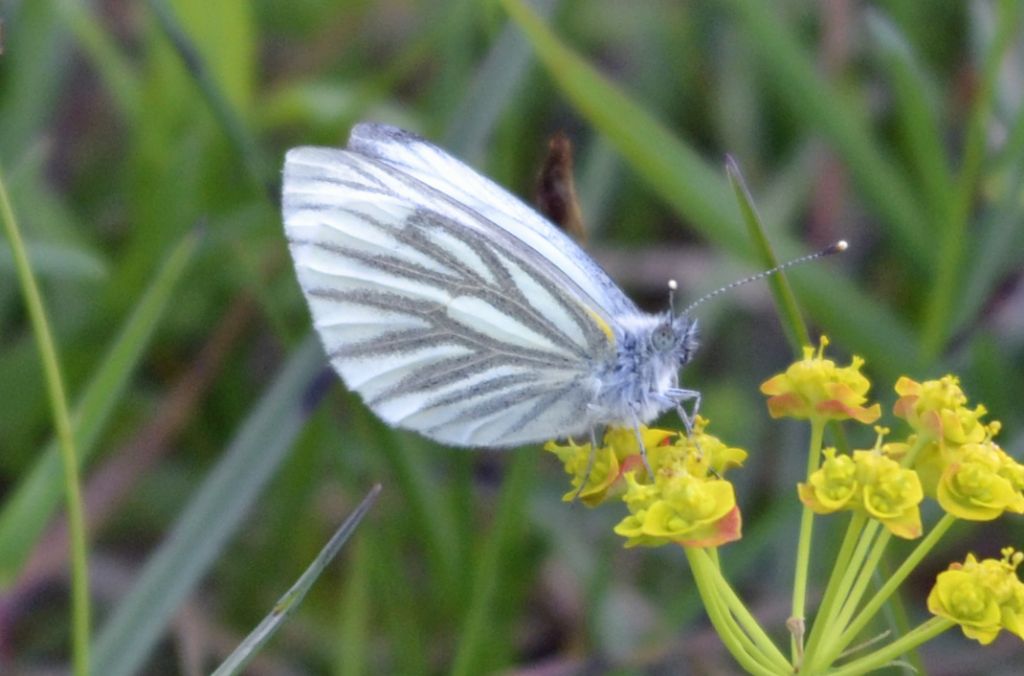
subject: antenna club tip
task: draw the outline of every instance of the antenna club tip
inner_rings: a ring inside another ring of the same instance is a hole
[[[669,279],[668,282],[668,288],[673,291],[677,290],[678,288],[678,284],[676,280],[674,279]]]
[[[823,253],[827,255],[844,252],[848,249],[849,245],[846,240],[839,240],[832,245],[827,248]]]

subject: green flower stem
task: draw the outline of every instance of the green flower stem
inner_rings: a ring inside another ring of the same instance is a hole
[[[768,673],[774,673],[778,671],[762,653],[748,634],[742,630],[735,618],[729,611],[723,599],[711,591],[705,598],[708,608],[708,614],[712,619],[714,626],[724,645],[729,646],[730,653],[742,664],[744,659],[757,664],[759,668]]]
[[[899,639],[879,650],[829,672],[829,676],[857,676],[870,672],[891,662],[901,655],[915,648],[954,626],[954,622],[945,618],[933,617],[920,625]]]
[[[696,556],[704,558],[704,568],[718,596],[724,600],[729,610],[733,614],[743,630],[751,637],[757,646],[758,650],[770,660],[774,667],[790,671],[791,665],[763,630],[760,625],[725,579],[720,569],[705,550],[699,550]]]
[[[887,530],[883,530],[873,544],[865,563],[861,569],[853,588],[847,596],[838,616],[837,627],[844,628],[849,624],[851,618],[859,605],[868,586],[878,567],[878,563],[891,537],[891,533]]]
[[[813,653],[808,652],[804,661],[804,671],[810,673],[823,661],[818,657],[829,649],[831,643],[827,637],[836,635],[841,629],[839,622],[839,616],[861,569],[864,561],[876,536],[879,525],[877,521],[869,520],[865,527],[861,531],[857,544],[841,576],[835,591],[833,604],[840,603],[840,611],[829,615],[819,612],[816,623],[822,625],[819,630],[821,638]]]
[[[791,621],[804,622],[807,584],[814,514],[805,504],[801,516],[792,604]],[[816,418],[811,420],[811,435],[806,476],[810,477],[818,468],[820,460],[825,420]],[[791,644],[791,652],[794,663],[798,660],[803,650],[803,638],[794,635]]]
[[[22,291],[42,362],[51,409],[60,447],[64,473],[71,555],[72,611],[72,660],[75,676],[87,676],[89,661],[90,608],[89,603],[87,546],[77,458],[73,434],[58,356],[49,327],[41,295],[35,280],[3,178],[0,172],[0,217],[4,222]]]
[[[852,515],[838,555],[831,574],[821,603],[815,615],[815,619],[811,628],[810,636],[805,649],[805,655],[813,655],[816,651],[818,645],[824,636],[824,628],[837,613],[836,604],[839,584],[849,566],[854,549],[867,521],[866,513],[859,511],[854,511]]]
[[[839,637],[827,650],[824,656],[829,662],[855,639],[886,601],[911,572],[934,547],[957,519],[947,513],[932,529],[876,593]]]
[[[743,668],[749,673],[761,676],[776,676],[781,673],[791,673],[788,663],[784,663],[783,671],[779,671],[779,667],[772,665],[767,656],[760,652],[750,637],[745,634],[727,609],[725,600],[716,593],[712,570],[714,566],[700,549],[684,547],[698,589],[710,619],[724,645]]]
[[[855,547],[837,585],[833,602],[833,610],[825,614],[819,610],[815,623],[820,637],[812,650],[807,650],[804,662],[804,671],[810,673],[823,662],[820,657],[830,644],[828,637],[837,635],[842,631],[843,625],[839,623],[843,610],[850,596],[850,592],[857,580],[857,575],[860,571],[871,545],[879,531],[879,522],[869,519],[860,532],[856,547]]]

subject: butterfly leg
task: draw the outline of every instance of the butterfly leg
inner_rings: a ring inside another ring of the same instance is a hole
[[[700,391],[675,388],[666,393],[675,401],[675,407],[679,416],[687,431],[688,436],[692,436],[695,420],[699,412],[701,401],[701,395]],[[688,412],[682,404],[687,401],[693,401],[691,411]]]
[[[597,443],[596,430],[592,427],[590,431],[590,452],[586,469],[581,482],[573,497],[572,501],[576,502],[584,489],[589,482],[594,465],[597,451]]]
[[[693,434],[695,420],[698,414],[701,402],[701,394],[699,391],[682,389],[674,389],[669,391],[669,395],[674,397],[676,402],[676,409],[687,431],[687,435],[691,438],[699,454],[703,457],[703,452],[698,441]],[[693,400],[691,411],[687,412],[682,403],[688,400]],[[716,470],[709,466],[708,471],[714,476],[719,478]]]
[[[642,439],[639,420],[634,412],[632,416],[633,429],[635,434],[643,464],[649,477],[653,480],[654,474],[649,463],[645,446]]]

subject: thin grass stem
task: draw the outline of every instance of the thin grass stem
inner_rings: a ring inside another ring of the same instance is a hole
[[[9,241],[18,277],[41,358],[51,410],[62,458],[71,553],[72,617],[72,655],[73,671],[76,676],[87,676],[89,663],[90,610],[87,544],[77,455],[74,438],[58,355],[49,326],[43,301],[31,267],[2,173],[0,171],[0,213]]]

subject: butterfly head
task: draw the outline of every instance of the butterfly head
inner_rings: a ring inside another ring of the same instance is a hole
[[[674,362],[681,366],[689,362],[698,345],[697,334],[697,322],[686,315],[677,315],[667,312],[659,317],[660,321],[650,333],[650,346],[654,353],[667,357],[666,361]]]

